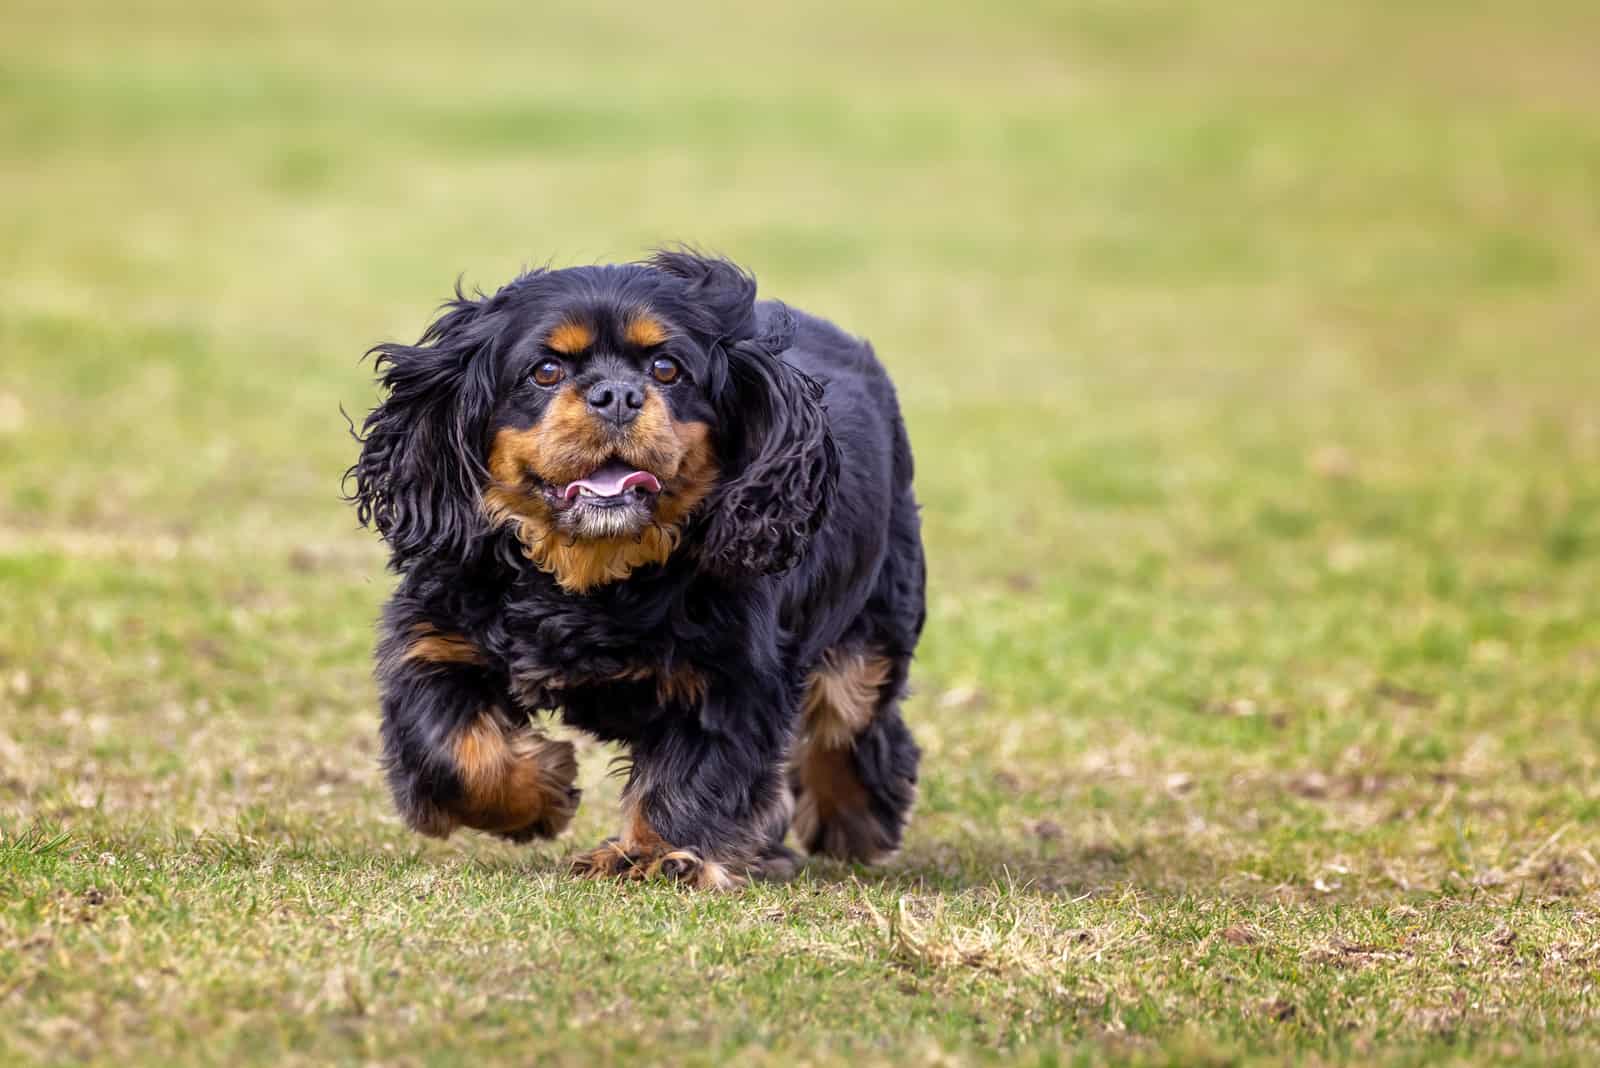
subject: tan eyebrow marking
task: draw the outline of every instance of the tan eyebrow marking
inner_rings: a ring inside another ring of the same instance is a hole
[[[626,327],[625,338],[628,343],[643,348],[653,347],[663,343],[669,338],[669,331],[663,322],[648,312],[636,312],[630,318]]]
[[[547,346],[554,351],[566,355],[575,355],[584,351],[591,347],[595,341],[594,331],[586,324],[569,319],[558,324],[550,333],[546,340]]]

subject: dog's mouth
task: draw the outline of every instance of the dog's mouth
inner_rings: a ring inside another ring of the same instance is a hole
[[[558,512],[577,507],[611,508],[653,504],[662,490],[660,479],[651,472],[636,468],[618,459],[613,459],[585,476],[562,485],[546,484],[544,488],[548,500]]]

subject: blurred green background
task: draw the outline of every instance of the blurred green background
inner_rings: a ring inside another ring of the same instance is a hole
[[[1170,0],[814,5],[495,3],[4,3],[0,28],[0,1006],[0,1050],[23,1058],[272,1059],[291,1054],[429,1061],[509,1050],[549,1058],[1047,1058],[1393,1057],[1582,1060],[1594,1055],[1600,726],[1600,11],[1591,2]],[[820,867],[798,885],[710,903],[566,883],[561,856],[609,832],[615,788],[593,748],[576,838],[532,850],[411,839],[390,816],[376,770],[369,624],[390,580],[338,491],[353,450],[339,406],[359,417],[374,398],[362,350],[417,335],[456,278],[491,290],[528,265],[624,260],[679,239],[725,252],[757,273],[763,290],[870,337],[897,380],[915,445],[931,562],[930,621],[910,714],[928,753],[920,819],[887,875]]]

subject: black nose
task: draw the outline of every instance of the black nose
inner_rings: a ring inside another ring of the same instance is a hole
[[[606,380],[593,385],[587,393],[587,403],[598,415],[620,426],[631,423],[637,416],[645,401],[643,390],[639,387],[616,380]]]

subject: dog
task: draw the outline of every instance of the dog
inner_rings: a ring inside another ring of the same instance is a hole
[[[384,770],[400,815],[415,831],[444,838],[461,826],[519,842],[559,835],[580,803],[573,746],[538,729],[540,712],[626,750],[620,833],[572,861],[575,873],[598,878],[666,877],[703,890],[737,887],[750,877],[786,879],[802,861],[784,842],[790,830],[806,852],[870,864],[897,851],[916,796],[919,751],[901,714],[909,666],[925,620],[925,567],[910,445],[892,384],[870,345],[824,320],[757,297],[755,278],[730,260],[674,248],[637,263],[529,271],[491,295],[454,293],[416,345],[385,343],[371,349],[382,397],[356,434],[360,455],[345,477],[360,520],[384,538],[398,582],[382,613],[376,657]]]

